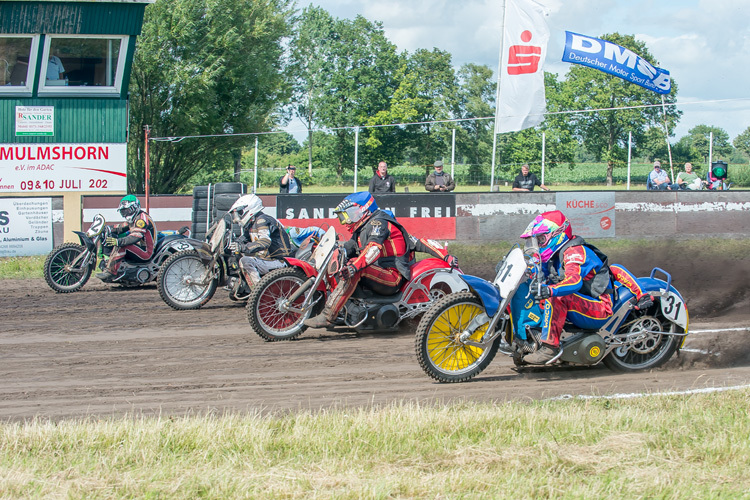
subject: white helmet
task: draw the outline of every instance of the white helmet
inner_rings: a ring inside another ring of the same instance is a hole
[[[245,226],[252,221],[255,216],[262,212],[263,208],[263,204],[260,198],[254,194],[248,194],[242,196],[236,200],[230,209],[228,213],[236,213],[242,226]]]

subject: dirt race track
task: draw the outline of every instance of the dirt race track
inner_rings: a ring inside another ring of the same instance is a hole
[[[607,395],[619,393],[675,391],[750,384],[750,315],[745,264],[734,262],[736,284],[725,278],[719,283],[693,273],[674,273],[674,285],[687,297],[691,315],[691,333],[684,351],[659,370],[633,374],[614,374],[604,367],[533,370],[517,373],[510,360],[499,353],[492,365],[472,382],[461,384],[437,384],[427,377],[416,362],[412,332],[406,328],[398,334],[359,335],[349,332],[309,331],[293,342],[267,343],[250,331],[243,305],[231,302],[221,288],[209,305],[198,311],[175,312],[162,302],[154,285],[136,290],[106,286],[94,278],[77,294],[55,294],[42,279],[0,281],[3,301],[0,337],[0,419],[14,421],[36,417],[51,418],[119,416],[126,413],[176,415],[250,411],[273,412],[407,402],[429,403],[466,400],[489,401],[525,400],[570,395]],[[639,256],[631,256],[633,269],[639,276],[649,271],[638,268]]]

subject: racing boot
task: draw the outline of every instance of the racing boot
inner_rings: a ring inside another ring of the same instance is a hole
[[[537,365],[543,365],[556,357],[560,353],[560,348],[552,346],[548,344],[542,343],[540,347],[534,352],[523,357],[523,361],[528,364]]]
[[[109,270],[110,269],[106,269],[101,272],[97,273],[95,276],[102,281],[106,283],[110,283],[111,282],[115,279],[115,275],[112,274]]]
[[[328,318],[330,311],[327,305],[322,312],[316,316],[307,319],[302,323],[306,326],[310,328],[324,328],[332,324]]]

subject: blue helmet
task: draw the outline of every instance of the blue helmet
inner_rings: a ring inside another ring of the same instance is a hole
[[[365,222],[373,213],[379,209],[375,200],[371,193],[365,191],[354,193],[349,195],[334,209],[334,213],[338,216],[340,223],[349,227],[352,231]]]

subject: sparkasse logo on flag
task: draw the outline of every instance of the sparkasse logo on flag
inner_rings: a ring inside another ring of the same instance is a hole
[[[550,33],[545,20],[544,8],[534,0],[506,0],[505,4],[504,23],[498,76],[499,78],[495,127],[496,133],[516,131],[535,126],[543,121],[546,108],[543,65],[546,55]]]

